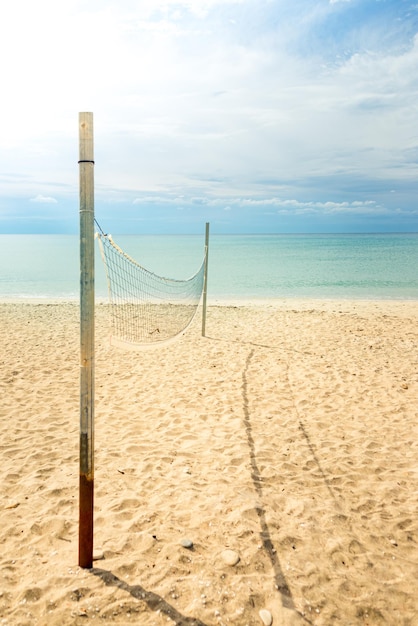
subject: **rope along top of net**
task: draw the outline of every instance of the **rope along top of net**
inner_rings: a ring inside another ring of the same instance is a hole
[[[124,343],[131,347],[153,345],[170,340],[184,332],[193,320],[199,304],[203,289],[206,254],[198,271],[186,281],[162,277],[144,268],[121,249],[113,240],[111,236],[103,233],[97,233],[97,236],[106,272],[111,310],[112,336],[113,343]]]

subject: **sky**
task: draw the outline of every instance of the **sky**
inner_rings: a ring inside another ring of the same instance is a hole
[[[116,0],[18,0],[0,3],[0,72],[2,89],[0,127],[0,233],[77,233],[79,228],[79,111],[94,113],[95,215],[102,229],[113,234],[138,233],[203,233],[205,221],[211,224],[211,233],[285,233],[418,232],[418,0]]]

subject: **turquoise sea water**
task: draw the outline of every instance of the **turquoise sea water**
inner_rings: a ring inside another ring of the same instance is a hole
[[[209,249],[208,300],[285,298],[348,299],[377,299],[418,300],[418,234],[307,235],[211,235]],[[51,298],[78,299],[79,287],[79,238],[75,235],[0,235],[0,298]],[[175,236],[113,236],[116,243],[143,266],[156,273],[173,278],[187,278],[197,270],[203,257],[204,237],[195,235]],[[100,254],[96,242],[96,297],[103,298],[107,296],[106,280]]]

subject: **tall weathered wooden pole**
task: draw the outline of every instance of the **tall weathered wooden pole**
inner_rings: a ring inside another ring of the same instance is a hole
[[[84,568],[91,568],[93,559],[93,514],[94,492],[94,323],[94,166],[93,139],[93,113],[79,113],[79,184],[80,206],[80,471],[79,494],[79,565]]]

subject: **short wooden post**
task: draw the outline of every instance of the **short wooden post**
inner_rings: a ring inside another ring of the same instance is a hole
[[[79,185],[80,207],[80,397],[80,470],[79,493],[79,566],[85,568],[91,568],[93,559],[93,513],[94,491],[94,158],[93,151],[93,113],[79,113]]]
[[[203,296],[203,300],[202,323],[202,336],[205,336],[206,324],[207,295],[208,268],[209,244],[209,223],[206,223],[205,236],[205,264],[204,273]]]

